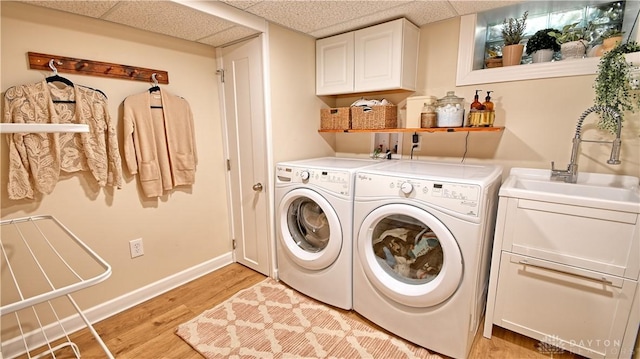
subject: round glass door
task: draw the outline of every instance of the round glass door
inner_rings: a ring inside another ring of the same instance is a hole
[[[404,305],[415,307],[426,307],[436,305],[448,299],[456,290],[462,278],[463,266],[461,252],[453,236],[446,226],[431,214],[412,205],[393,204],[380,207],[370,213],[365,219],[358,233],[357,244],[358,255],[368,279],[379,290],[392,299]]]
[[[342,244],[342,229],[337,214],[326,199],[314,191],[306,189],[296,189],[286,194],[281,201],[278,213],[280,217],[279,226],[279,237],[280,243],[289,257],[299,265],[312,270],[318,270],[330,266],[338,257]]]

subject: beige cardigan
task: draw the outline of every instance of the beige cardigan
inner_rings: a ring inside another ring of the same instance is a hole
[[[148,197],[157,197],[163,195],[163,191],[182,185],[192,185],[195,181],[195,172],[197,161],[194,126],[192,112],[187,101],[164,90],[158,92],[145,92],[127,97],[124,102],[124,150],[125,160],[130,174],[138,174],[144,195]],[[152,105],[162,106],[162,108],[151,108]]]
[[[3,122],[14,123],[67,123],[88,124],[90,133],[19,133],[7,135],[9,151],[8,195],[10,199],[33,198],[36,192],[47,194],[52,192],[58,180],[60,172],[90,171],[99,186],[114,186],[121,189],[122,183],[122,170],[116,128],[109,115],[106,97],[100,92],[77,84],[73,87],[58,88],[55,83],[48,83],[44,80],[38,83],[11,87],[5,91]],[[54,100],[75,101],[75,103],[54,103]]]

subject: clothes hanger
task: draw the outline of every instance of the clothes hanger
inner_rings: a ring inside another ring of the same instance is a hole
[[[151,77],[152,77],[153,85],[148,91],[151,93],[152,92],[156,91],[160,91],[160,87],[158,85],[157,74],[155,73],[153,73]]]
[[[153,73],[151,77],[152,77],[153,82],[153,86],[148,90],[150,94],[151,93],[156,91],[160,91],[160,87],[158,85],[157,74],[155,73]],[[154,109],[159,109],[164,108],[161,106],[149,106]]]
[[[54,59],[49,60],[49,66],[53,72],[54,74],[50,76],[45,79],[47,83],[55,82],[59,82],[63,83],[68,86],[73,87],[74,87],[74,83],[69,80],[68,79],[58,75],[58,73],[57,69],[54,64]],[[75,103],[75,101],[67,100],[53,100],[53,103]],[[58,61],[58,64],[61,65],[62,63]]]
[[[47,83],[56,82],[61,82],[69,86],[74,87],[74,83],[72,82],[68,79],[58,75],[58,71],[54,64],[54,59],[49,60],[49,66],[54,73],[53,75],[46,78]],[[58,65],[62,65],[62,63],[58,61]]]

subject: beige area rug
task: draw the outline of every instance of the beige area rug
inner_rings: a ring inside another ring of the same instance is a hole
[[[296,292],[270,278],[268,278],[254,286],[239,292],[231,298],[178,327],[176,333],[206,358],[390,358],[441,358],[436,355],[430,354],[427,350],[391,336],[343,314],[329,307]]]

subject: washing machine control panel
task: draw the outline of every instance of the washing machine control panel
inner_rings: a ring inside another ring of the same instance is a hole
[[[276,174],[277,180],[282,183],[299,183],[307,185],[316,186],[343,195],[350,195],[352,190],[351,173],[347,171],[329,170],[310,168],[303,168],[283,166],[276,166]]]
[[[362,173],[357,173],[355,181],[355,197],[360,198],[372,197],[390,199],[396,198],[417,200],[458,213],[478,218],[480,210],[481,190],[480,185],[435,180],[400,178],[382,175]]]

